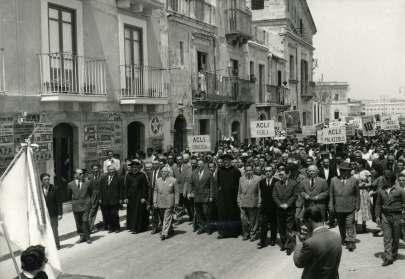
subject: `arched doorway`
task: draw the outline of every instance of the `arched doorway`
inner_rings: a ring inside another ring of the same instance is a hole
[[[55,172],[55,184],[57,184],[63,189],[64,197],[64,201],[69,200],[70,198],[69,192],[67,189],[67,183],[73,179],[73,174],[75,158],[74,159],[73,145],[74,137],[73,139],[74,132],[74,128],[69,124],[65,123],[61,123],[53,128],[53,153]]]
[[[240,142],[240,123],[238,121],[234,121],[231,125],[231,134],[234,139],[235,143],[239,144]]]
[[[187,127],[186,121],[183,115],[179,115],[176,119],[174,125],[174,141],[173,145],[175,149],[179,152],[183,151],[187,143],[186,134],[186,125]]]
[[[144,151],[145,143],[145,127],[143,123],[137,121],[133,121],[135,122],[130,123],[127,128],[127,154],[128,158],[135,156],[136,152],[140,151],[140,150]]]

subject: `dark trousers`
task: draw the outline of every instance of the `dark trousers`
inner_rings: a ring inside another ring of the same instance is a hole
[[[198,203],[196,202],[194,206],[194,210],[195,228],[198,230],[207,231],[208,222],[209,212],[209,203]]]
[[[278,231],[280,236],[281,244],[288,249],[294,249],[295,245],[295,238],[294,234],[295,226],[295,209],[293,208],[289,208],[285,210],[280,208],[277,208],[277,221]]]
[[[58,248],[60,247],[60,242],[58,232],[58,216],[54,217],[50,217],[50,221],[54,237],[57,249]]]
[[[119,205],[101,205],[101,210],[105,219],[105,224],[106,228],[110,231],[116,231],[120,229],[119,218]]]
[[[94,191],[91,198],[91,206],[89,215],[89,219],[90,231],[91,231],[94,229],[95,221],[98,211],[99,207],[99,192]],[[105,217],[103,213],[103,222],[105,225]]]
[[[179,205],[183,206],[183,208],[185,208],[190,219],[191,220],[193,220],[194,216],[194,198],[192,198],[188,199],[187,197],[182,194],[180,194],[179,201]]]
[[[217,230],[218,213],[217,210],[216,202],[214,201],[211,203],[209,203],[209,208],[208,225],[208,231],[211,232]]]
[[[158,231],[161,229],[160,222],[159,209],[155,207],[152,207],[151,210],[151,225],[153,230]]]
[[[355,213],[353,212],[346,213],[336,213],[337,221],[342,241],[343,242],[347,241],[348,242],[354,243],[355,241]]]
[[[74,217],[76,225],[77,231],[81,238],[86,240],[90,239],[89,224],[89,212],[87,209],[86,211],[74,212]]]
[[[260,214],[260,240],[263,244],[267,242],[267,235],[269,228],[269,223],[270,225],[270,240],[272,241],[276,241],[277,235],[277,215],[274,211],[272,212],[264,211],[263,209]]]
[[[387,260],[393,260],[393,257],[396,257],[398,254],[399,241],[401,233],[401,218],[402,218],[401,214],[386,214],[382,214],[381,222],[383,233],[384,245],[384,249],[385,255]]]

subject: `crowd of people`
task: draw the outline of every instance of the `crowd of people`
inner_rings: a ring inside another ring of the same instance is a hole
[[[302,138],[288,137],[284,140],[261,140],[254,143],[237,145],[229,141],[221,142],[214,152],[194,153],[184,149],[181,153],[173,149],[164,153],[149,148],[146,154],[138,153],[132,158],[121,161],[110,152],[102,166],[94,165],[88,170],[76,169],[74,180],[68,184],[72,194],[72,208],[81,242],[91,243],[90,234],[96,230],[95,218],[100,207],[103,218],[103,229],[117,233],[124,229],[120,227],[119,211],[126,207],[126,229],[135,234],[150,230],[152,234],[160,233],[161,241],[174,236],[174,226],[189,220],[195,234],[211,234],[216,231],[219,239],[242,236],[243,241],[257,242],[258,249],[278,244],[289,256],[296,248],[297,240],[306,226],[305,217],[306,211],[315,207],[320,217],[315,219],[331,228],[338,226],[342,245],[350,251],[356,250],[356,233],[372,233],[376,237],[383,236],[384,252],[383,266],[391,264],[398,258],[398,247],[401,236],[405,240],[405,142],[400,131],[377,131],[376,137],[349,136],[346,144],[326,145],[317,144],[315,137]],[[62,217],[61,207],[52,193],[56,187],[49,184],[49,175],[43,173],[41,177],[58,248],[57,223]],[[366,228],[371,220],[377,224],[376,229]]]

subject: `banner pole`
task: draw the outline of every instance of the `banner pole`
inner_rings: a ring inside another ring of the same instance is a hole
[[[7,244],[12,260],[19,279],[22,279],[20,271],[18,267],[17,260],[16,262],[15,256],[10,244],[10,240],[8,234],[8,230],[7,232],[6,226],[3,221],[0,221],[1,226],[3,230],[4,234]]]

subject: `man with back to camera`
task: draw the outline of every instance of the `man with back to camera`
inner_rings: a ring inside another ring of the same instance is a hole
[[[295,265],[300,268],[304,268],[301,279],[335,279],[339,278],[338,270],[341,258],[342,250],[340,236],[323,225],[323,218],[321,209],[316,206],[312,206],[305,209],[303,216],[303,222],[305,226],[301,231],[293,258]]]

